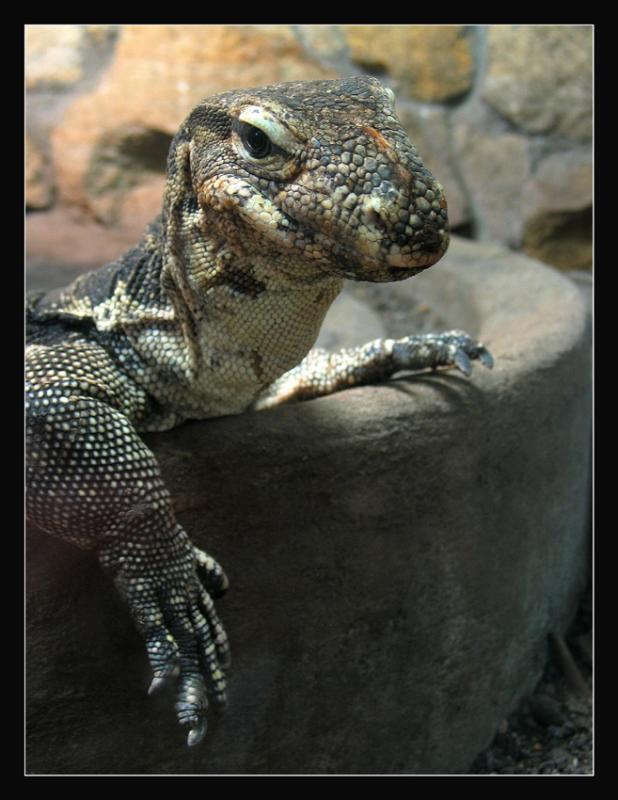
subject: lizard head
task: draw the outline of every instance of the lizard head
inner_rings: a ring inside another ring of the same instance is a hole
[[[389,281],[404,279],[438,262],[449,244],[446,203],[441,185],[431,176],[395,115],[393,93],[373,78],[355,77],[340,80],[290,83],[225,93],[207,99],[193,110],[176,136],[170,152],[164,216],[184,214],[184,225],[194,244],[201,228],[210,244],[218,237],[241,255],[271,259],[274,268],[300,275],[320,272],[358,280]]]

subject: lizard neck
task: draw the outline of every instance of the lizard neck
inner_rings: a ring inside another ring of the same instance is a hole
[[[172,182],[164,198],[161,285],[174,309],[176,319],[184,339],[189,360],[196,375],[222,348],[227,359],[250,349],[254,354],[254,361],[269,365],[257,375],[266,384],[297,364],[313,345],[326,312],[341,289],[342,280],[319,269],[313,264],[302,259],[284,258],[273,246],[272,251],[262,244],[260,252],[249,248],[242,236],[243,222],[198,203],[186,169],[186,157],[180,158],[180,145],[176,154],[179,164],[174,176],[185,175],[181,192]]]
[[[275,256],[244,253],[215,235],[209,236],[201,224],[199,237],[191,237],[200,246],[182,250],[186,259],[179,263],[177,256],[168,256],[163,265],[162,284],[172,300],[183,339],[183,355],[185,366],[185,390],[181,398],[172,388],[169,400],[183,419],[242,412],[250,405],[261,390],[299,363],[315,343],[326,312],[341,289],[342,280],[310,268],[299,261],[282,269]],[[175,355],[175,365],[181,360]]]

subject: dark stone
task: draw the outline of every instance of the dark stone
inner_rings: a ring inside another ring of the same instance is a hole
[[[565,722],[565,718],[560,709],[560,704],[547,695],[537,694],[528,698],[528,705],[535,720],[541,725],[545,727],[552,726],[560,726]]]

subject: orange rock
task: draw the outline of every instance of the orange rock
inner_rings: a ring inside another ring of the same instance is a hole
[[[134,179],[126,186],[121,185],[127,163],[120,158],[116,164],[117,182],[112,174],[107,190],[92,184],[92,173],[97,170],[97,149],[120,131],[133,127],[153,135],[173,135],[184,118],[198,101],[213,93],[234,88],[291,80],[337,77],[334,72],[312,60],[303,49],[289,26],[183,25],[127,25],[121,29],[113,62],[92,92],[77,98],[51,136],[60,201],[87,208],[111,223],[106,208],[122,205],[117,198],[103,198],[104,193],[123,194],[136,188]],[[148,182],[157,169],[144,170],[144,180]],[[165,167],[164,159],[159,167],[162,173]]]
[[[367,25],[345,25],[344,27],[352,59],[362,66],[376,73],[386,73],[397,82],[401,89],[410,97],[423,101],[435,102],[448,99],[468,91],[472,84],[474,63],[470,39],[464,26]]]

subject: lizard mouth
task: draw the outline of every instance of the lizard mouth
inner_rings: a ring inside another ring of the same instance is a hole
[[[421,244],[394,245],[387,240],[377,241],[369,253],[366,246],[360,246],[354,241],[337,240],[320,233],[312,232],[315,240],[320,242],[328,256],[328,263],[324,266],[331,272],[336,271],[345,278],[358,281],[383,282],[401,281],[413,276],[436,264],[444,255],[448,249],[449,235],[444,229],[432,237],[428,237],[427,241]]]

